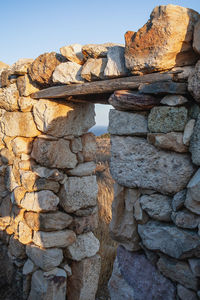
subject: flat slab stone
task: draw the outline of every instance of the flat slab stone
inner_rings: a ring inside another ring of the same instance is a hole
[[[195,256],[200,257],[200,240],[198,234],[195,232],[178,228],[175,226],[157,222],[158,221],[150,221],[143,225],[138,225],[138,232],[140,236],[145,247],[146,247],[150,250],[156,251],[160,251],[165,254],[174,258],[178,259]]]
[[[35,231],[33,235],[33,241],[36,245],[40,247],[45,248],[59,247],[64,248],[74,243],[76,239],[76,236],[74,232],[70,230],[66,229],[66,230],[51,232]]]
[[[166,194],[174,194],[185,188],[194,171],[194,168],[191,163],[189,155],[185,154],[181,154],[159,150],[152,145],[149,144],[145,139],[136,137],[126,137],[112,136],[111,139],[112,144],[111,149],[112,154],[110,167],[113,178],[121,185],[132,188],[138,187],[142,188],[151,189]]]

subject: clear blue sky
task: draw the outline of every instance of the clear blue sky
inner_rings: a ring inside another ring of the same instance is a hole
[[[39,55],[45,52],[58,51],[61,46],[77,43],[83,44],[111,42],[124,43],[124,33],[128,30],[136,31],[146,23],[153,8],[158,5],[165,5],[169,3],[191,8],[200,12],[200,0],[167,1],[137,0],[138,1],[130,0],[103,0],[99,1],[91,0],[57,0],[0,0],[1,17],[0,18],[1,37],[0,54],[0,61],[11,64],[20,58],[35,58]],[[97,108],[98,115],[97,120],[97,124],[105,124],[107,119],[107,110],[104,105]]]

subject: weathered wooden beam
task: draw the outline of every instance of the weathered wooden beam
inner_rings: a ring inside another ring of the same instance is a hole
[[[142,111],[149,110],[156,105],[159,105],[161,98],[159,98],[149,95],[140,94],[137,92],[125,90],[121,90],[119,91],[115,91],[111,96],[109,99],[109,103],[114,107],[119,110],[123,110],[125,111],[129,110],[136,111]]]
[[[169,81],[173,80],[174,74],[166,73],[151,73],[153,74],[148,74],[141,76],[135,76],[120,78],[101,81],[91,82],[86,83],[82,84],[77,84],[58,86],[48,88],[37,92],[31,95],[32,98],[37,99],[44,98],[42,99],[61,98],[65,98],[69,96],[93,94],[113,93],[115,90],[130,89],[136,89],[143,83],[151,83],[161,81]]]
[[[103,94],[90,94],[86,95],[72,96],[68,96],[62,100],[66,101],[83,103],[87,103],[102,104],[109,104],[108,100],[112,94],[110,93],[107,93]]]

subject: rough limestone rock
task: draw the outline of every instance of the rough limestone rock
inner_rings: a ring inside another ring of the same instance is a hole
[[[57,212],[49,213],[41,213],[29,212],[25,212],[24,217],[29,227],[34,230],[37,231],[41,230],[42,231],[52,231],[64,229],[68,227],[72,222],[73,218],[69,215],[65,213],[58,211]]]
[[[146,255],[140,253],[134,252],[130,252],[126,250],[120,246],[117,251],[117,257],[115,261],[114,270],[111,278],[109,282],[109,289],[111,296],[111,300],[131,299],[140,300],[148,299],[149,300],[158,299],[175,300],[176,289],[172,282],[159,273],[155,266],[153,266],[145,256]],[[125,286],[122,284],[125,283]]]
[[[181,95],[168,95],[164,97],[160,102],[162,104],[170,106],[179,106],[184,104],[188,102],[187,98]]]
[[[188,90],[196,101],[199,102],[200,102],[200,59],[196,64],[194,72],[189,76],[188,81]]]
[[[111,150],[112,154],[110,167],[112,176],[120,184],[132,188],[137,187],[151,189],[166,194],[174,194],[185,188],[194,171],[194,168],[191,163],[189,155],[162,151],[149,144],[145,139],[136,137],[125,137],[111,136],[112,145]]]
[[[107,58],[108,59],[106,67],[104,71],[104,75],[108,78],[112,78],[119,77],[127,76],[129,73],[129,72],[125,65],[125,61],[124,54],[125,50],[124,46],[115,46],[108,49]]]
[[[26,245],[21,244],[17,238],[18,237],[16,237],[12,235],[10,238],[9,243],[9,251],[11,254],[12,255],[18,258],[24,259],[26,257],[25,246]]]
[[[76,43],[68,46],[61,47],[60,50],[61,54],[69,60],[69,61],[74,62],[81,65],[84,63],[84,57],[82,53],[82,45]]]
[[[182,210],[184,211],[174,212],[172,213],[171,217],[172,221],[176,224],[176,226],[183,228],[189,229],[193,229],[197,228],[200,223],[200,216],[198,216],[194,214],[187,210]]]
[[[151,132],[160,133],[166,133],[174,131],[183,131],[187,121],[187,109],[184,107],[154,107],[151,111],[148,118],[148,127]]]
[[[173,211],[177,211],[183,207],[186,197],[186,194],[187,190],[185,189],[175,194],[172,200],[172,207]]]
[[[147,124],[147,118],[146,114],[142,113],[136,113],[119,111],[117,110],[111,109],[109,113],[109,123],[108,132],[112,134],[119,135],[133,135],[144,136],[146,135],[148,131]]]
[[[163,256],[159,259],[157,265],[162,274],[167,277],[171,279],[171,280],[179,283],[190,289],[197,291],[199,285],[199,281],[192,272],[189,266],[189,264],[183,261],[179,261]]]
[[[99,241],[94,235],[92,232],[87,232],[89,233],[86,233],[78,235],[75,242],[67,247],[65,250],[65,256],[71,259],[76,261],[80,261],[85,258],[94,256],[99,250],[100,245]]]
[[[73,218],[73,222],[70,224],[69,229],[73,230],[76,234],[82,234],[90,231],[94,231],[97,227],[98,229],[98,215],[99,214],[95,213],[94,214],[86,216],[80,217],[75,217]]]
[[[37,83],[38,84],[43,87],[48,86],[52,84],[52,75],[56,67],[57,66],[61,63],[66,61],[66,58],[61,55],[54,52],[50,52],[52,53],[45,53],[36,58],[29,68],[29,76],[31,77],[32,81]]]
[[[95,300],[95,297],[98,285],[100,271],[101,263],[101,258],[98,254],[94,256],[89,258],[87,258],[79,262],[72,262],[71,269],[72,267],[72,276],[70,276],[68,280],[68,284],[67,299],[70,300]]]
[[[76,176],[80,177],[92,175],[94,172],[96,168],[96,164],[95,163],[91,161],[92,162],[88,162],[82,163],[77,165],[74,169],[67,171],[67,175],[68,174],[72,176]]]
[[[4,109],[8,111],[15,111],[19,109],[18,102],[19,97],[19,93],[17,89],[17,87],[15,83],[14,83],[9,86],[10,87],[0,89],[0,108]]]
[[[24,197],[21,201],[20,203],[21,207],[22,207],[29,211],[41,212],[42,211],[52,211],[57,210],[57,206],[59,202],[59,198],[52,192],[47,190],[43,191],[26,193]]]
[[[200,169],[198,169],[198,170],[195,174],[190,181],[187,186],[187,193],[185,203],[185,205],[188,209],[196,214],[200,215],[200,201],[199,197],[200,185]]]
[[[19,222],[18,229],[19,238],[19,242],[23,244],[28,244],[32,242],[32,231],[28,225],[24,222]]]
[[[83,46],[82,48],[82,52],[85,58],[102,58],[107,57],[107,54],[110,47],[117,46],[122,46],[122,45],[111,43],[106,43],[102,44],[88,44]]]
[[[84,83],[84,79],[81,76],[82,67],[78,63],[74,62],[64,62],[66,63],[62,63],[56,67],[54,72],[53,73],[53,82],[56,83],[68,84],[79,83]]]
[[[180,229],[175,226],[157,222],[158,221],[150,221],[143,225],[138,225],[138,232],[140,236],[145,247],[146,247],[150,250],[155,251],[160,251],[165,254],[174,258],[179,259],[187,257],[197,256],[200,257],[200,240],[196,232]]]
[[[31,94],[39,91],[39,89],[37,85],[33,82],[31,80],[29,76],[28,75],[24,75],[17,78],[17,85],[19,92],[20,96],[23,97],[27,97],[31,95]]]
[[[48,232],[38,231],[34,231],[33,238],[33,240],[34,244],[40,247],[44,248],[48,248],[57,247],[64,248],[74,243],[76,239],[76,236],[74,232],[70,230],[66,229],[67,230]]]
[[[11,141],[12,149],[14,153],[16,156],[22,154],[22,153],[29,154],[31,153],[32,147],[32,143],[33,139],[31,138],[15,137],[17,138],[15,138]]]
[[[56,248],[50,249],[43,249],[38,247],[33,244],[31,244],[26,246],[26,253],[29,258],[33,261],[35,265],[41,268],[42,270],[47,271],[51,270],[58,266],[62,261],[63,257],[63,253],[61,249]]]
[[[31,290],[29,295],[28,300],[36,300],[34,299],[43,300],[65,300],[66,298],[66,277],[67,277],[66,273],[63,269],[57,268],[54,269],[48,272],[44,272],[40,270],[38,270],[33,274],[31,284]]]
[[[82,152],[83,158],[85,162],[94,161],[94,159],[97,147],[96,144],[96,138],[94,134],[90,132],[86,134],[85,134],[81,137],[82,147]]]
[[[127,68],[130,69],[133,74],[137,74],[138,72],[147,73],[170,69],[176,66],[182,66],[194,64],[197,58],[191,44],[193,36],[193,31],[195,23],[199,20],[199,14],[193,10],[178,6],[173,5],[164,5],[155,7],[150,16],[150,18],[144,26],[136,32],[128,31],[125,35],[126,46],[125,51],[125,59]]]
[[[174,151],[179,153],[183,153],[188,152],[188,148],[187,146],[183,144],[183,134],[179,132],[170,132],[165,134],[159,133],[149,133],[147,137],[148,142],[154,145],[158,148],[163,149]]]
[[[77,159],[75,154],[71,152],[69,144],[70,144],[69,141],[65,140],[66,139],[61,139],[54,141],[47,140],[43,138],[36,138],[33,144],[33,149],[31,155],[35,160],[43,166],[49,167],[52,168],[73,168],[75,167],[77,163]]]
[[[185,126],[183,136],[183,144],[187,146],[189,146],[191,137],[193,133],[195,123],[195,119],[190,119],[192,120],[189,120]]]
[[[81,77],[87,80],[88,81],[93,81],[103,79],[105,79],[104,71],[107,63],[107,58],[96,58],[98,59],[89,58],[85,64],[84,65],[81,72]]]
[[[148,215],[152,218],[156,220],[164,221],[169,222],[171,221],[171,215],[172,211],[171,204],[172,200],[170,197],[160,194],[154,194],[152,195],[144,195],[141,197],[140,198],[140,203],[143,210],[145,210]]]
[[[13,137],[19,136],[24,137],[34,137],[40,134],[40,131],[37,129],[32,116],[31,112],[23,112],[25,113],[19,112],[5,112],[2,117],[1,120],[1,128],[3,132],[4,133],[8,136]]]
[[[57,169],[51,169],[43,167],[41,167],[37,165],[38,166],[33,167],[33,170],[36,175],[42,178],[44,178],[58,182],[56,181],[62,181],[64,178],[64,174],[60,171]]]
[[[87,132],[89,128],[96,124],[94,118],[95,114],[94,109],[94,104],[89,104],[83,103],[85,104],[78,103],[76,104],[63,102],[59,101],[59,103],[48,100],[43,99],[38,101],[35,106],[34,104],[33,113],[34,119],[36,123],[38,129],[43,132],[57,137],[61,137],[69,135],[73,135],[78,136],[83,134]]]
[[[34,60],[35,59],[26,58],[22,58],[20,59],[15,63],[11,66],[11,73],[14,74],[20,75],[24,75],[28,73],[28,69],[31,64]]]
[[[139,241],[139,237],[137,231],[137,224],[133,214],[134,210],[134,204],[139,198],[140,194],[137,189],[127,189],[115,183],[114,190],[114,200],[112,203],[112,219],[110,225],[110,234],[112,238],[124,246],[127,250],[131,251],[135,251],[140,249]]]
[[[199,114],[193,130],[193,133],[190,140],[190,144],[189,151],[191,152],[192,156],[192,160],[194,164],[199,165],[200,165],[200,114]]]
[[[192,271],[195,276],[200,277],[200,259],[196,258],[192,258],[188,260],[189,262],[190,267]]]
[[[191,290],[190,290],[179,284],[177,286],[177,291],[178,297],[182,300],[189,300],[187,299],[194,300],[198,300],[196,293]]]
[[[195,25],[194,30],[193,43],[193,47],[195,51],[199,54],[200,54],[200,39],[199,35],[200,29],[200,19]]]
[[[61,188],[59,195],[60,199],[60,203],[64,210],[67,212],[71,213],[76,211],[77,210],[87,208],[91,206],[96,206],[98,187],[96,181],[96,176],[85,176],[83,177],[69,177]]]

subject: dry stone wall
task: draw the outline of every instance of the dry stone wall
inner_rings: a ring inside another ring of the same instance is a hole
[[[95,300],[100,268],[99,243],[93,233],[98,223],[96,198],[97,188],[93,158],[95,151],[95,137],[87,130],[94,125],[94,103],[100,99],[114,107],[110,112],[111,156],[110,166],[112,175],[116,182],[112,221],[110,225],[111,235],[119,244],[112,276],[109,282],[109,289],[112,300],[142,300],[146,299],[181,300],[196,299],[200,297],[200,203],[199,199],[200,181],[200,106],[200,52],[199,33],[200,15],[193,10],[171,5],[155,7],[148,22],[137,32],[128,31],[125,35],[125,45],[108,43],[97,45],[92,44],[84,45],[76,44],[62,47],[59,54],[54,52],[42,54],[37,59],[21,59],[11,66],[0,62],[0,198],[0,261],[1,265],[0,276],[1,291],[10,286],[17,299]]]

